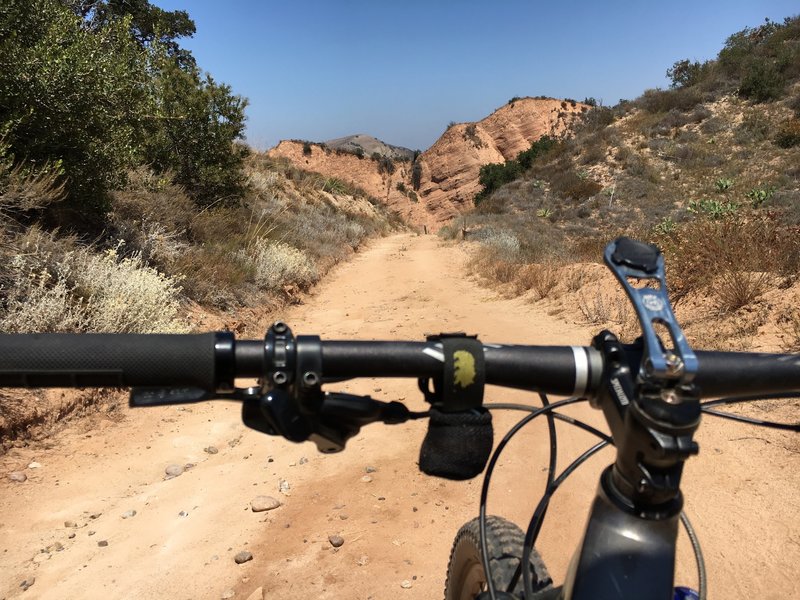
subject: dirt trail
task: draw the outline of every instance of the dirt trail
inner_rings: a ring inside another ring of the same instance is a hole
[[[42,446],[15,450],[1,459],[2,473],[22,468],[29,477],[25,483],[0,481],[0,598],[219,598],[232,589],[236,598],[248,598],[261,587],[265,598],[440,598],[449,549],[457,527],[476,514],[480,480],[456,484],[425,477],[417,472],[416,459],[426,425],[368,426],[339,455],[319,456],[311,444],[295,445],[244,429],[236,406],[220,402],[201,406],[127,411],[120,422],[102,420],[74,425]],[[465,255],[459,247],[441,246],[436,238],[400,235],[375,242],[372,247],[335,271],[306,304],[287,311],[285,317],[297,333],[317,333],[328,339],[422,339],[426,332],[466,330],[488,341],[549,344],[585,344],[593,331],[549,318],[542,309],[519,300],[505,300],[476,285],[465,271]],[[710,580],[710,598],[800,598],[797,574],[800,561],[800,465],[796,445],[787,436],[707,419],[698,438],[703,453],[686,468],[687,509],[703,543]],[[524,432],[510,444],[490,493],[490,509],[525,526],[544,481],[546,458],[545,430],[540,426]],[[543,531],[541,547],[553,577],[559,581],[578,539],[600,468],[611,460],[607,450],[576,473],[557,494]],[[346,389],[423,406],[413,381],[366,380],[347,384]],[[561,465],[591,444],[587,435],[560,428]],[[280,497],[284,506],[266,513],[251,513],[249,503],[257,495]],[[684,539],[677,581],[695,585],[694,566]],[[530,395],[489,389],[488,399],[526,402]],[[172,463],[196,465],[175,479],[164,480],[164,468]],[[514,415],[495,416],[497,440],[514,420]],[[581,406],[571,412],[599,425],[598,413]],[[234,563],[233,555],[246,548],[255,558],[241,566]],[[332,533],[342,535],[345,544],[335,551],[327,540]],[[35,576],[34,585],[23,593],[19,582]],[[281,480],[289,482],[288,496],[278,492]],[[215,455],[203,451],[209,445],[220,449]]]

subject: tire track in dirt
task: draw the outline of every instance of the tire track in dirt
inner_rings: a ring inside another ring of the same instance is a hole
[[[441,598],[450,546],[458,527],[476,514],[480,480],[457,483],[428,478],[418,473],[416,461],[426,425],[368,426],[338,455],[319,455],[311,444],[296,445],[247,430],[240,424],[238,406],[219,402],[197,406],[129,411],[121,423],[95,422],[93,430],[76,425],[43,447],[16,450],[2,459],[5,468],[24,468],[32,459],[42,464],[24,484],[0,483],[0,597],[23,596],[19,583],[32,574],[37,579],[24,598],[220,598],[228,589],[245,599],[261,587],[265,598]],[[348,263],[338,267],[303,305],[288,309],[282,316],[298,334],[318,333],[325,339],[424,339],[424,333],[464,330],[490,342],[546,344],[586,344],[593,331],[550,318],[542,308],[519,299],[507,300],[477,285],[468,274],[464,249],[440,244],[437,238],[404,234],[380,240]],[[687,466],[687,505],[705,548],[712,598],[742,597],[758,593],[767,598],[797,597],[796,566],[800,560],[800,526],[796,517],[800,484],[798,457],[768,431],[753,439],[737,425],[709,421],[698,437],[704,452]],[[490,511],[526,525],[544,482],[547,446],[543,424],[513,440],[500,463],[490,496]],[[543,530],[541,548],[554,579],[560,580],[580,534],[600,469],[612,459],[609,450],[580,469],[558,492]],[[362,380],[330,386],[387,400],[403,399],[413,408],[424,407],[414,380]],[[559,450],[562,466],[592,442],[586,434],[560,428]],[[251,513],[248,502],[260,494],[282,498],[283,506],[268,513]],[[530,394],[489,388],[487,399],[515,402],[532,402]],[[677,581],[694,582],[693,564],[684,547]],[[164,468],[171,463],[196,465],[179,477],[163,481]],[[496,441],[517,418],[512,415],[496,415]],[[599,426],[600,414],[584,406],[569,412]],[[237,566],[232,556],[244,548],[253,552],[254,560]],[[333,550],[327,536],[341,534],[345,545]],[[290,482],[289,496],[278,493],[281,480]],[[210,444],[220,449],[216,455],[202,451]],[[40,552],[58,542],[62,551]],[[65,520],[75,520],[79,528],[64,528]],[[121,518],[126,510],[137,510],[134,518]]]

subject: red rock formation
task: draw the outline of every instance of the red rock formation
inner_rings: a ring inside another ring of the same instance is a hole
[[[478,180],[480,167],[485,164],[513,159],[543,135],[561,135],[573,125],[583,111],[587,109],[586,105],[553,99],[523,98],[506,104],[481,121],[453,125],[427,150],[417,158],[423,170],[416,203],[411,194],[411,163],[396,161],[394,174],[380,173],[377,162],[369,158],[360,159],[354,155],[327,152],[317,145],[312,145],[311,155],[304,154],[302,142],[282,142],[268,153],[274,156],[284,156],[300,167],[350,182],[361,187],[399,213],[409,222],[435,231],[455,216],[473,206],[473,199],[481,187]],[[397,183],[402,183],[406,192],[397,191]]]

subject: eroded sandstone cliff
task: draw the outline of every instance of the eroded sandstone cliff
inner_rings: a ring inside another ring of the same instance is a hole
[[[418,187],[412,184],[412,161],[393,160],[394,171],[368,156],[362,157],[296,141],[283,141],[270,151],[270,155],[286,157],[299,167],[344,180],[359,186],[401,214],[408,222],[434,230],[473,205],[473,199],[480,189],[479,174],[481,165],[511,160],[543,135],[563,135],[589,107],[580,103],[546,98],[521,98],[508,103],[480,121],[453,125],[427,150],[416,159],[421,171]]]

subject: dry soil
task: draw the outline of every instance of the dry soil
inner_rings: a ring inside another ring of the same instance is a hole
[[[440,598],[451,540],[461,524],[476,515],[480,480],[458,483],[425,477],[417,471],[418,450],[426,429],[424,423],[367,427],[338,455],[320,456],[311,444],[296,445],[243,428],[236,405],[218,402],[194,406],[125,411],[122,418],[79,421],[44,443],[12,450],[0,459],[0,598],[262,598]],[[593,331],[556,319],[534,304],[501,298],[472,281],[463,250],[427,236],[400,235],[381,240],[333,273],[305,303],[282,314],[297,333],[317,333],[328,339],[422,339],[425,333],[462,330],[479,334],[484,341],[541,344],[586,344]],[[698,436],[702,454],[689,462],[685,474],[686,507],[703,544],[709,575],[709,598],[798,598],[800,463],[794,438],[781,434],[706,418]],[[546,432],[541,424],[523,432],[507,449],[490,492],[489,511],[526,525],[543,485],[547,458]],[[561,579],[579,537],[601,468],[613,458],[609,449],[581,468],[556,494],[539,544],[554,579]],[[413,380],[362,380],[332,387],[386,399],[401,399],[417,409],[424,406]],[[593,443],[585,433],[559,428],[561,465]],[[682,535],[677,582],[695,585],[693,558]],[[252,513],[249,502],[261,494],[278,498],[283,506],[268,512]],[[488,389],[488,400],[535,402],[531,394]],[[570,412],[602,427],[599,414],[585,405]],[[519,416],[496,415],[496,440]],[[165,479],[166,466],[194,464],[177,478]],[[246,549],[254,558],[239,566],[233,556]],[[5,478],[11,470],[26,473],[23,484]],[[328,539],[339,534],[345,543],[335,550]],[[26,592],[19,584],[34,579]]]

